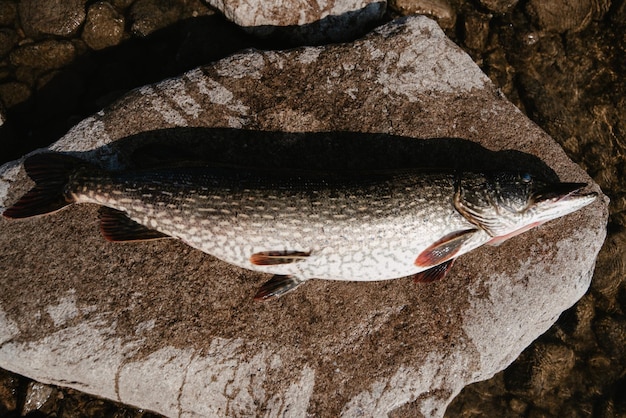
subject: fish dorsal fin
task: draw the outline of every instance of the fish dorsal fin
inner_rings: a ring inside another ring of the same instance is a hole
[[[422,267],[427,268],[436,266],[454,258],[457,254],[463,245],[473,237],[475,233],[480,231],[477,229],[470,229],[466,230],[456,231],[445,236],[438,240],[423,251],[417,258],[414,264],[418,267]]]
[[[417,283],[427,283],[437,281],[443,279],[451,268],[455,260],[455,258],[435,266],[427,270],[418,273],[413,276],[413,281]]]
[[[294,251],[266,251],[253,254],[250,258],[250,262],[255,265],[263,266],[266,265],[272,265],[287,264],[302,261],[310,256],[310,252]]]
[[[147,228],[131,219],[124,212],[104,206],[99,209],[100,230],[105,239],[114,242],[141,241],[168,238],[172,238],[167,235],[155,230]]]

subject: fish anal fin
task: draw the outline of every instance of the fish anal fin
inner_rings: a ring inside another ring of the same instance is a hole
[[[433,267],[443,263],[455,257],[465,242],[467,242],[479,230],[475,229],[469,229],[467,230],[456,231],[441,238],[420,253],[414,264],[419,267]]]
[[[169,236],[160,232],[146,227],[129,218],[124,212],[104,206],[99,209],[100,230],[106,240],[114,242],[142,241],[169,238]]]
[[[296,251],[266,251],[253,254],[250,258],[250,262],[255,265],[261,266],[287,264],[302,261],[310,256],[310,252]]]
[[[293,290],[302,284],[305,281],[290,275],[275,275],[268,281],[261,286],[254,298],[257,301],[266,301],[277,298]]]
[[[446,276],[448,272],[451,268],[454,263],[455,259],[450,260],[435,266],[427,270],[418,273],[413,276],[413,281],[416,283],[428,283],[441,280]]]

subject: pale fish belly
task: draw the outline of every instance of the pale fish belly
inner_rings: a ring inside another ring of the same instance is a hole
[[[360,223],[356,221],[343,221],[325,224],[302,222],[296,226],[274,220],[261,226],[235,222],[222,221],[221,225],[210,226],[199,235],[179,237],[186,243],[227,262],[249,270],[282,275],[292,275],[303,280],[312,278],[337,280],[366,281],[388,280],[412,275],[427,269],[415,266],[415,260],[422,251],[442,237],[456,231],[472,228],[471,224],[452,211],[426,224],[423,219],[414,217],[378,219],[376,223]],[[253,264],[250,260],[251,255],[268,251],[298,251],[311,254],[300,261],[287,264],[263,266]],[[486,234],[475,241],[473,246],[464,249],[463,254],[485,243],[490,237]]]

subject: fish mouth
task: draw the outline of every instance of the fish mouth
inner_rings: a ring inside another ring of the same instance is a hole
[[[533,194],[532,199],[534,203],[546,203],[550,202],[554,203],[559,202],[564,202],[576,200],[583,200],[589,203],[595,199],[599,194],[595,192],[586,192],[582,191],[589,185],[586,183],[557,183],[544,187]]]

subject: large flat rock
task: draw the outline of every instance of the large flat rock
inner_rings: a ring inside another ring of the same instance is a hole
[[[49,216],[21,221],[0,220],[0,366],[43,382],[68,386],[174,417],[209,416],[442,416],[449,401],[466,385],[502,370],[586,292],[605,233],[608,200],[602,195],[591,206],[511,239],[499,247],[484,247],[460,258],[444,281],[418,285],[407,279],[371,283],[312,281],[273,303],[256,303],[251,299],[268,276],[236,268],[173,240],[128,244],[107,243],[99,236],[95,206],[78,205]],[[468,169],[524,168],[566,181],[584,181],[599,189],[557,144],[503,97],[465,53],[450,42],[432,20],[418,17],[391,22],[355,43],[281,51],[248,51],[133,92],[109,108],[81,122],[50,149],[73,152],[109,168],[146,167],[166,159],[201,159],[245,165],[331,168],[423,166]],[[32,185],[17,161],[0,168],[0,204],[7,206]]]

